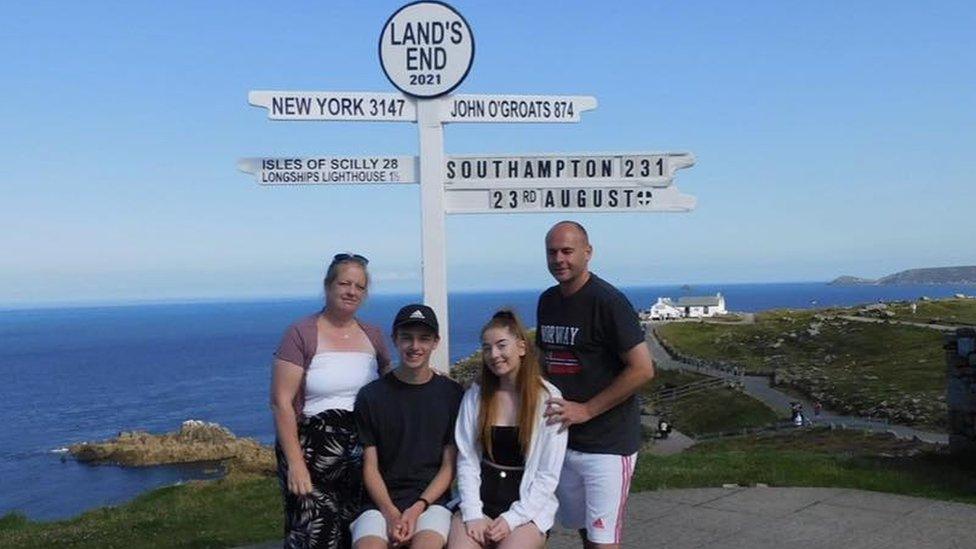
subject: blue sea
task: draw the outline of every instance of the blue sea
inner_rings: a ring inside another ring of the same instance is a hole
[[[268,406],[271,355],[284,328],[298,317],[319,310],[319,299],[175,304],[0,311],[0,419],[0,515],[17,510],[38,521],[71,517],[94,507],[120,504],[151,488],[215,475],[214,467],[198,466],[135,468],[83,465],[67,457],[62,450],[72,443],[110,438],[123,430],[173,431],[187,418],[218,422],[240,436],[254,437],[266,443],[273,441],[273,426]],[[636,308],[648,308],[659,296],[704,295],[722,292],[731,311],[757,311],[771,308],[839,305],[975,293],[973,286],[831,286],[821,283],[695,285],[691,290],[675,286],[624,288]],[[514,306],[529,326],[534,325],[536,291],[496,293],[462,293],[450,295],[451,359],[456,360],[476,350],[481,326],[498,306]],[[364,320],[388,327],[397,308],[419,296],[372,296],[361,313]]]

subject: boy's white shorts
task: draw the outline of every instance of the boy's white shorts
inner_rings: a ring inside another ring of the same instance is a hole
[[[350,526],[353,543],[366,536],[376,536],[388,542],[386,519],[379,510],[372,509],[364,512],[357,517]],[[450,511],[441,505],[432,505],[418,517],[415,532],[426,530],[433,531],[441,535],[446,542],[450,528],[451,516]]]
[[[563,526],[576,530],[585,528],[588,540],[594,543],[609,544],[621,544],[626,505],[637,457],[636,453],[628,456],[585,453],[572,450],[567,450],[556,494],[559,502],[557,518]]]

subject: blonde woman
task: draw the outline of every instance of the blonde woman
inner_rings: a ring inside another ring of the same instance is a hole
[[[461,500],[459,513],[453,519],[449,540],[449,548],[476,548],[485,547],[518,548],[544,547],[547,531],[552,527],[557,505],[555,493],[567,444],[567,433],[557,425],[547,425],[544,414],[547,399],[562,397],[558,390],[542,378],[535,351],[519,319],[510,310],[499,310],[482,329],[482,365],[480,381],[473,384],[464,395],[455,430],[458,452],[457,479]]]
[[[349,549],[350,545],[349,525],[359,510],[363,494],[362,473],[362,450],[353,413],[354,400],[359,389],[389,370],[390,358],[382,333],[377,327],[359,321],[356,316],[368,293],[369,278],[366,258],[358,254],[342,253],[335,256],[329,265],[324,280],[325,306],[321,311],[300,320],[288,328],[275,354],[271,391],[271,399],[276,429],[276,453],[285,511],[285,548]]]

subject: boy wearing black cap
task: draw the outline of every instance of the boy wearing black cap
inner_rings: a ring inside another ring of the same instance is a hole
[[[436,375],[429,364],[432,353],[439,342],[438,321],[432,308],[419,304],[404,306],[397,314],[393,324],[393,338],[400,360],[397,368],[361,389],[356,399],[354,411],[364,451],[363,479],[369,497],[367,507],[351,526],[354,547],[361,549],[386,548],[392,545],[408,545],[415,548],[441,548],[445,545],[452,515],[444,506],[454,474],[456,450],[453,438],[454,426],[463,392],[460,385],[446,376]]]

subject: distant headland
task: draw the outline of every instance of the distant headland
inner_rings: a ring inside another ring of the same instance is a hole
[[[976,284],[976,266],[958,266],[954,267],[945,267],[910,269],[902,271],[876,279],[869,279],[846,275],[838,277],[828,284],[833,285],[886,285],[909,284]]]

